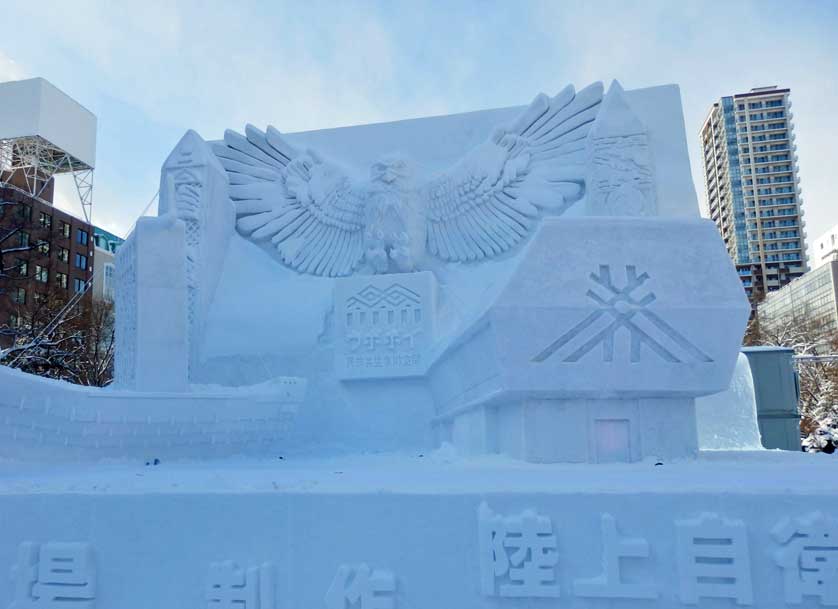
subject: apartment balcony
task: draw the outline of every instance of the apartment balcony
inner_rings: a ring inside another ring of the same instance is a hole
[[[776,241],[780,241],[794,239],[800,239],[799,235],[789,236],[779,236],[769,237],[763,234],[763,242]],[[798,246],[792,249],[800,249]],[[784,248],[779,248],[782,249]]]

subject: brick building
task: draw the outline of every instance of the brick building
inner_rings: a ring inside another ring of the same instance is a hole
[[[85,293],[85,285],[92,277],[94,261],[93,226],[52,205],[52,184],[41,191],[41,197],[34,197],[18,185],[21,180],[16,176],[0,174],[0,281],[0,328],[12,329],[22,323],[44,304],[44,298],[67,303],[75,294]],[[88,290],[78,303],[84,307],[92,301],[92,293]],[[0,346],[8,346],[10,339],[8,331],[5,336],[0,332]]]

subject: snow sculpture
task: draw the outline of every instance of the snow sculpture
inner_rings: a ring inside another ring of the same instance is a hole
[[[681,601],[697,606],[700,598],[725,598],[734,599],[738,605],[749,605],[753,603],[750,560],[746,524],[740,520],[727,520],[714,513],[706,513],[697,518],[677,522],[678,562]]]
[[[484,596],[494,596],[520,598],[560,597],[560,588],[557,582],[555,568],[558,563],[557,543],[551,520],[530,510],[526,510],[518,516],[507,517],[494,513],[485,502],[478,509],[480,556],[481,589]]]
[[[92,547],[88,544],[51,542],[43,544],[24,542],[19,548],[17,565],[13,568],[12,577],[14,584],[14,600],[8,609],[28,609],[36,607],[47,607],[70,606],[79,609],[94,609],[96,596],[96,572]]]
[[[227,244],[234,230],[234,211],[228,197],[226,173],[207,145],[196,132],[190,130],[184,136],[164,163],[161,173],[158,214],[162,216],[172,214],[185,223],[185,249],[189,359],[190,372],[197,364],[206,319],[220,275],[219,271],[225,259]]]
[[[597,577],[586,579],[579,579],[574,582],[574,591],[577,596],[593,598],[632,599],[654,599],[659,597],[655,585],[647,583],[632,583],[622,581],[620,559],[647,559],[650,555],[649,543],[643,538],[619,538],[615,518],[609,514],[602,514],[601,520],[603,555],[603,573]]]
[[[0,522],[8,523],[0,548],[0,569],[15,563],[14,549],[25,542],[13,583],[0,578],[3,607],[75,606],[126,609],[206,606],[218,609],[451,607],[614,606],[667,608],[690,605],[779,607],[835,604],[835,489],[823,483],[835,467],[825,456],[752,450],[756,435],[747,365],[734,368],[749,306],[714,226],[697,215],[677,86],[625,90],[614,84],[601,104],[599,87],[537,99],[533,106],[283,135],[253,130],[210,145],[187,133],[162,173],[162,217],[142,219],[120,254],[120,388],[81,388],[0,367]],[[706,396],[704,433],[720,451],[696,453],[696,400]],[[275,235],[281,257],[233,229],[234,205],[244,234]],[[89,543],[34,547],[26,539],[69,537]],[[325,157],[373,169],[369,179],[335,167]],[[65,462],[76,457],[112,460],[102,468]],[[12,461],[37,457],[52,462],[46,469]],[[195,556],[232,557],[209,568]],[[502,124],[513,125],[482,144],[484,134]],[[107,565],[97,573],[90,550],[93,546]],[[473,192],[444,186],[478,180]],[[405,149],[379,162],[381,150]]]
[[[356,180],[312,150],[298,151],[272,126],[265,133],[248,125],[243,136],[230,130],[214,149],[229,174],[231,197],[235,203],[239,229],[256,241],[271,239],[284,263],[301,272],[327,276],[349,275],[363,263],[374,273],[414,271],[422,249],[445,261],[474,261],[496,256],[516,246],[534,230],[542,209],[560,214],[584,194],[585,139],[598,112],[603,90],[599,82],[577,93],[571,85],[552,98],[540,93],[510,126],[498,127],[487,141],[474,149],[451,168],[420,183],[413,182],[408,160],[387,155],[372,166],[368,180]]]
[[[393,573],[387,570],[379,569],[372,570],[366,563],[357,565],[341,565],[338,570],[326,594],[325,603],[327,609],[348,609],[353,606],[362,609],[396,609],[397,603],[397,582]]]
[[[604,99],[600,113],[591,130],[588,140],[587,209],[588,215],[623,216],[657,216],[655,170],[647,128],[630,108],[619,83],[615,80]]]
[[[270,563],[264,563],[260,566],[241,569],[232,561],[210,563],[207,582],[206,597],[208,609],[275,609],[274,566]]]
[[[381,276],[356,276],[338,279],[335,290],[335,305],[338,330],[335,351],[337,373],[341,379],[366,378],[401,377],[422,375],[426,367],[430,348],[434,341],[436,310],[436,281],[433,273],[425,272]]]
[[[818,597],[822,606],[838,606],[838,527],[833,519],[827,517],[821,512],[813,512],[803,517],[795,518],[785,518],[772,529],[772,537],[783,547],[774,554],[776,562],[783,570],[785,601],[790,604],[800,605],[805,597]]]

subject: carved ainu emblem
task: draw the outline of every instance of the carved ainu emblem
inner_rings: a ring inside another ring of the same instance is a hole
[[[631,363],[640,362],[644,345],[652,352],[665,361],[673,363],[683,363],[687,361],[708,362],[714,361],[657,314],[647,307],[657,299],[655,293],[643,287],[649,278],[647,273],[638,274],[635,265],[625,265],[626,281],[622,287],[617,287],[612,277],[610,265],[599,265],[599,273],[590,273],[590,280],[596,285],[585,294],[598,306],[588,316],[562,335],[534,357],[532,362],[541,363],[557,354],[563,362],[576,362],[595,348],[601,347],[603,362],[614,362],[615,341],[619,335],[628,335]],[[626,332],[618,333],[622,329]]]

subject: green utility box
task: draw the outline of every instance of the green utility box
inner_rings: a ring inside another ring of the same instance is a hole
[[[746,347],[741,350],[748,358],[753,378],[759,427],[764,448],[801,451],[799,404],[799,387],[798,376],[794,366],[794,349],[783,347]]]

